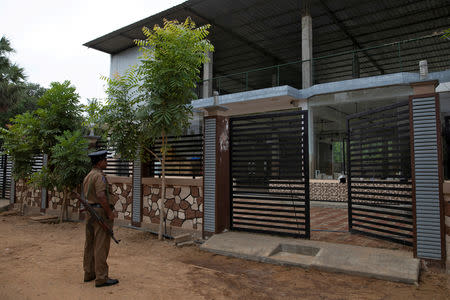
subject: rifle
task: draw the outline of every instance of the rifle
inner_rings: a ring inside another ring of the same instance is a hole
[[[112,229],[106,224],[104,220],[95,210],[95,209],[90,206],[84,199],[80,199],[80,200],[85,208],[91,215],[100,225],[110,236],[118,245],[120,241],[121,240],[117,240],[114,236],[114,233]]]

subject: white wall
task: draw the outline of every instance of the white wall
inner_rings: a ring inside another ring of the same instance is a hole
[[[124,74],[124,72],[131,66],[136,65],[140,62],[139,61],[138,57],[140,56],[139,49],[138,47],[134,47],[121,52],[117,54],[111,55],[110,70],[110,77],[117,73],[120,75]]]

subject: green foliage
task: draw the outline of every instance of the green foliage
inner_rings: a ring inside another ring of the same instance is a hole
[[[82,107],[79,103],[79,95],[75,92],[75,87],[71,85],[70,81],[65,81],[62,83],[52,82],[49,89],[45,93],[38,101],[38,108],[35,113],[40,123],[39,137],[40,145],[39,146],[43,153],[51,154],[51,149],[57,142],[57,136],[62,135],[64,131],[71,131],[80,130],[82,125]]]
[[[100,101],[96,98],[91,98],[93,99],[87,99],[88,103],[87,105],[83,105],[82,107],[84,112],[86,113],[86,117],[83,122],[83,127],[93,129],[96,133],[97,129],[101,129],[101,124],[100,120],[101,116],[100,113],[103,107]]]
[[[22,113],[35,111],[37,108],[37,102],[40,97],[42,97],[46,90],[46,89],[38,84],[28,82],[23,84],[19,94],[17,102],[12,105],[5,112],[0,114],[0,127],[5,127],[6,124],[11,124],[10,119],[17,115]]]
[[[84,178],[90,169],[90,161],[87,155],[87,147],[88,149],[87,140],[82,135],[80,131],[69,132],[71,131],[66,131],[60,136],[56,137],[57,143],[52,147],[51,151],[52,155],[49,162],[49,165],[52,170],[50,177],[53,179],[54,186],[61,190],[65,188],[74,189],[77,185],[81,184]]]
[[[166,135],[181,135],[184,129],[189,126],[189,119],[192,115],[192,108],[189,102],[197,97],[194,90],[199,79],[201,65],[207,61],[207,53],[213,51],[213,47],[207,39],[209,25],[196,28],[195,23],[188,17],[183,23],[164,20],[164,26],[160,28],[157,24],[152,31],[144,26],[143,31],[147,39],[136,42],[142,52],[141,63],[137,69],[137,78],[140,83],[139,88],[139,94],[141,98],[141,113],[146,119],[143,129],[147,135],[154,139]]]
[[[7,108],[16,103],[19,97],[24,79],[25,79],[24,70],[9,60],[8,55],[14,52],[14,49],[11,47],[10,42],[4,35],[0,40],[0,112],[8,110]]]
[[[208,32],[209,25],[197,28],[189,17],[183,24],[176,21],[164,21],[164,27],[155,26],[152,31],[144,27],[143,32],[147,39],[136,42],[142,54],[139,66],[130,68],[123,76],[117,75],[110,79],[104,78],[108,82],[106,106],[101,111],[102,123],[107,124],[110,144],[119,153],[122,158],[132,160],[136,159],[136,153],[140,153],[143,160],[147,160],[143,150],[161,136],[174,135],[181,135],[184,129],[189,126],[189,119],[192,115],[192,107],[189,102],[196,97],[194,90],[199,78],[201,65],[206,62],[208,52],[213,51],[213,47],[206,39]],[[162,147],[164,152],[167,147]]]
[[[11,157],[14,163],[13,173],[16,179],[30,179],[33,184],[49,188],[58,187],[61,191],[62,187],[73,187],[80,183],[86,170],[87,154],[87,142],[80,133],[82,121],[81,106],[78,102],[79,97],[74,88],[68,80],[62,83],[53,82],[49,90],[45,91],[37,102],[37,109],[32,112],[26,112],[13,118],[9,130],[3,129],[1,133],[5,150]],[[49,167],[31,175],[32,157],[43,153],[49,155]],[[42,90],[37,89],[36,94],[42,93]]]
[[[39,153],[38,144],[37,133],[39,126],[38,121],[32,113],[26,112],[13,118],[13,124],[8,130],[1,128],[0,131],[0,136],[3,142],[3,151],[9,155],[13,162],[13,175],[16,180],[21,179],[28,179],[31,174],[31,160],[35,154]]]
[[[103,78],[108,83],[106,104],[100,112],[100,123],[107,125],[107,133],[109,137],[109,145],[119,153],[121,157],[130,160],[134,160],[141,145],[148,143],[148,138],[142,129],[146,124],[145,116],[142,112],[142,106],[138,105],[137,84],[135,69],[131,68],[122,76],[116,75],[112,78]]]

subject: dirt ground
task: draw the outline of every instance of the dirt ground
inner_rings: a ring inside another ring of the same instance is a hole
[[[121,280],[118,285],[111,287],[95,288],[93,282],[83,283],[82,256],[84,241],[84,223],[42,224],[32,221],[24,216],[0,216],[0,299],[177,299],[450,299],[450,276],[431,270],[422,273],[419,286],[409,285],[353,276],[259,263],[225,257],[201,251],[195,246],[177,248],[169,241],[158,241],[152,234],[125,228],[116,228],[116,236],[123,241],[118,245],[112,244],[109,260],[110,276]]]

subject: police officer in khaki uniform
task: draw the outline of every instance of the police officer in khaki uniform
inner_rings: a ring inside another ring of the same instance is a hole
[[[88,282],[95,279],[95,286],[100,287],[114,285],[120,282],[116,279],[112,279],[108,277],[108,269],[107,258],[109,253],[111,237],[108,234],[93,217],[88,214],[86,222],[86,236],[84,256],[84,281]],[[107,165],[106,155],[107,151],[103,150],[89,154],[93,168],[83,181],[84,194],[86,195],[86,200],[105,221],[105,222],[112,230],[114,216],[113,212],[113,208],[109,198],[109,186],[105,175],[103,172]]]

